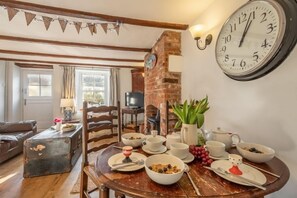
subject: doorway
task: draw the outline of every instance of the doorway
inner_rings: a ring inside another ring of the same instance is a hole
[[[39,132],[48,128],[52,125],[53,121],[53,99],[52,92],[53,94],[52,87],[52,71],[47,70],[27,69],[22,69],[23,97],[23,120],[37,120],[37,128]]]

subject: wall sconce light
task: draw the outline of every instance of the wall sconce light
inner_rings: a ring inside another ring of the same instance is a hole
[[[196,46],[197,44],[198,49],[202,50],[206,49],[207,45],[209,45],[211,43],[212,39],[212,35],[210,34],[207,35],[205,40],[204,42],[204,46],[200,46],[201,41],[201,37],[203,28],[203,25],[197,24],[199,25],[195,25],[189,28],[189,30],[192,36],[196,41]]]

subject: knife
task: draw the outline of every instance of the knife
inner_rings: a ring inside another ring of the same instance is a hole
[[[204,166],[204,168],[217,172],[223,175],[229,175],[239,180],[240,181],[252,186],[256,187],[263,190],[266,190],[266,187],[264,187],[260,184],[257,182],[241,176],[240,175],[236,175],[228,172],[220,168],[215,168]]]

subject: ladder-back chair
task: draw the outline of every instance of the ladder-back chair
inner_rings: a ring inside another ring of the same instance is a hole
[[[88,158],[90,153],[98,151],[116,142],[121,142],[121,135],[120,102],[117,103],[117,106],[108,106],[88,107],[88,103],[85,101],[83,104],[83,120],[82,151],[83,149],[82,156],[81,176],[80,193],[81,198],[89,197],[88,186],[88,178],[92,180],[96,185],[99,190],[99,197],[108,197],[108,192],[100,182],[98,176],[95,171],[93,165],[91,165]]]

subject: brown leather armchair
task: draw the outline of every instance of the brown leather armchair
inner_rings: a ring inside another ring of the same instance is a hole
[[[22,152],[23,150],[23,143],[27,138],[31,137],[37,133],[37,128],[36,121],[34,120],[27,120],[29,121],[13,122],[0,122],[0,163],[2,163],[7,160]]]

